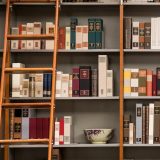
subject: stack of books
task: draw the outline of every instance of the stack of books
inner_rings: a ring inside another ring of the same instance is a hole
[[[124,116],[124,143],[133,144],[159,144],[160,142],[160,102],[156,101],[158,102],[146,104],[141,103],[137,103],[136,106],[136,123],[131,122],[131,114],[129,113],[125,113]]]
[[[155,72],[150,69],[146,69],[132,68],[125,68],[124,71],[124,96],[160,96],[160,68],[157,68]]]

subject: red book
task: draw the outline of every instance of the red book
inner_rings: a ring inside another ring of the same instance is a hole
[[[43,122],[42,126],[43,130],[42,128],[42,137],[45,138],[49,138],[49,118],[43,118],[42,124]]]
[[[22,24],[19,24],[18,29],[19,27],[19,35],[23,34],[22,33]],[[18,49],[21,49],[21,44],[22,40],[19,40],[18,45]]]
[[[73,68],[72,71],[72,96],[74,97],[78,97],[79,95],[79,68]]]
[[[147,72],[147,96],[152,96],[152,74],[153,74],[152,70],[148,69]]]
[[[157,75],[153,74],[152,81],[152,95],[155,96],[157,95]]]
[[[66,32],[65,34],[66,30],[65,32],[65,27],[60,27],[59,30],[59,38],[58,49],[65,49],[65,36]]]
[[[42,128],[43,118],[37,118],[36,121],[36,138],[38,139],[42,139],[43,137],[42,132]]]
[[[59,144],[64,144],[64,118],[61,118],[60,121],[60,134],[59,132],[60,135],[59,140]]]
[[[30,118],[29,121],[29,138],[32,139],[36,139],[36,118]]]

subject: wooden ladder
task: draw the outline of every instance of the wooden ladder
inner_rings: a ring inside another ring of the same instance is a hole
[[[55,0],[55,30],[54,35],[48,35],[44,34],[40,35],[10,35],[9,31],[10,29],[10,6],[14,3],[9,1],[11,0],[7,0],[6,9],[5,31],[4,38],[4,49],[3,53],[2,70],[1,78],[0,99],[0,145],[4,144],[4,158],[5,160],[9,160],[9,144],[14,144],[19,143],[17,144],[28,143],[43,143],[48,144],[48,160],[51,160],[53,144],[52,143],[54,126],[54,122],[55,100],[55,95],[56,79],[56,75],[57,53],[57,46],[58,32],[59,10],[59,0]],[[22,108],[26,106],[28,106],[31,108],[45,108],[47,107],[50,111],[50,119],[49,134],[49,138],[47,139],[9,139],[9,108],[11,109],[18,108]],[[46,72],[51,72],[52,74],[52,87],[51,92],[52,90],[51,98],[50,102],[46,102],[20,103],[14,103],[10,102],[9,97],[9,74],[16,73],[37,73],[39,72],[41,73]],[[54,43],[53,60],[52,68],[10,68],[10,55],[11,57],[10,50],[10,40],[20,40],[22,39],[32,39],[30,40],[39,39],[54,39]],[[6,138],[2,139],[2,112],[4,108],[5,124],[4,130],[5,132],[5,137]],[[36,2],[33,0],[34,2],[33,3],[43,3],[37,0],[36,1]],[[32,0],[30,2],[32,4]]]

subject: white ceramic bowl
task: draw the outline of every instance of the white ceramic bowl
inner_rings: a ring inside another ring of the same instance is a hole
[[[111,139],[112,135],[112,133],[113,129],[85,129],[84,131],[85,137],[86,135],[87,140],[93,144],[104,144]]]

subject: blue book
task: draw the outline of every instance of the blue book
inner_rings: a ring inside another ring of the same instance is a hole
[[[47,97],[47,74],[45,73],[43,77],[43,97]]]
[[[51,97],[51,93],[52,81],[52,75],[53,74],[49,73],[47,75],[47,97]]]

